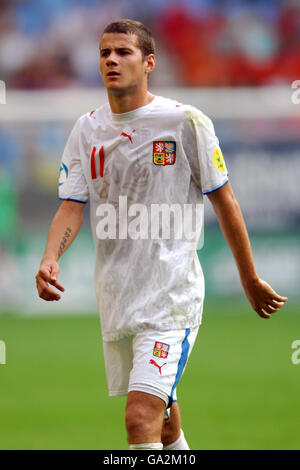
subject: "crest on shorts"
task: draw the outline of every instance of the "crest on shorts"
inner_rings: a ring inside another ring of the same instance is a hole
[[[153,144],[153,163],[156,165],[174,165],[176,157],[176,142],[174,141],[154,141]]]
[[[154,348],[153,351],[153,356],[157,357],[166,358],[167,358],[170,345],[160,342],[155,342]]]

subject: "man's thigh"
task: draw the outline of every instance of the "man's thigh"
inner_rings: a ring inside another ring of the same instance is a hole
[[[163,400],[167,407],[171,406],[172,402],[177,400],[176,392],[176,388],[186,366],[189,356],[194,344],[199,327],[192,329],[172,330],[163,332],[147,329],[140,332],[133,336],[127,337],[117,341],[103,343],[107,382],[110,396],[126,395],[130,391],[139,391],[157,396]]]
[[[133,365],[129,379],[128,391],[139,391],[155,395],[165,401],[166,407],[170,406],[172,402],[177,400],[176,392],[176,388],[186,366],[189,356],[194,344],[199,327],[191,329],[173,330],[162,332],[155,330],[144,330],[135,335],[132,345],[133,355]]]

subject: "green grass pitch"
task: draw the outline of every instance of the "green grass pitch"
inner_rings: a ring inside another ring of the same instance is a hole
[[[299,429],[300,415],[300,365],[294,365],[291,360],[293,340],[300,339],[300,317],[298,308],[288,304],[270,320],[261,319],[244,303],[214,303],[207,301],[202,325],[188,365],[177,390],[182,412],[183,428],[191,449],[300,449]],[[0,449],[127,449],[124,421],[125,397],[109,398],[107,393],[98,315],[85,317],[81,316],[25,317],[2,315],[0,319],[0,338],[6,342],[7,365],[0,365]]]

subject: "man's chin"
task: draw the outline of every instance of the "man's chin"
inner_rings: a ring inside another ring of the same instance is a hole
[[[132,87],[122,87],[117,85],[113,86],[111,86],[111,85],[107,87],[107,91],[112,95],[117,96],[123,96],[129,93],[132,89]]]
[[[120,95],[124,94],[124,88],[117,86],[109,86],[108,88],[107,86],[107,91],[111,94],[116,95]]]

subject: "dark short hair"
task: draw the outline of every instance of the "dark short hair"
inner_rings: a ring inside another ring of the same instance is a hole
[[[155,54],[155,41],[151,31],[142,23],[134,20],[128,19],[123,19],[121,20],[115,21],[107,25],[104,30],[103,34],[108,33],[116,33],[133,34],[137,36],[138,45],[141,50],[143,58],[151,54]]]

